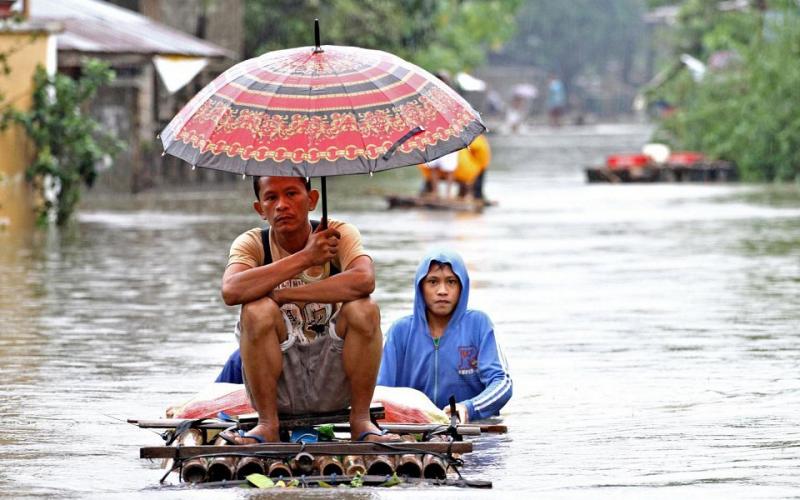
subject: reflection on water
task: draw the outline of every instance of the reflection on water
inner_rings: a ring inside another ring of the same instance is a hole
[[[463,253],[473,278],[472,305],[490,312],[512,368],[516,393],[503,415],[512,432],[485,440],[467,460],[464,474],[494,481],[496,491],[527,490],[553,497],[781,497],[795,494],[800,453],[798,361],[800,350],[800,195],[797,188],[659,185],[628,186],[584,184],[581,169],[612,152],[640,147],[648,132],[638,127],[609,127],[493,139],[495,157],[486,192],[501,204],[479,215],[386,210],[381,194],[414,191],[418,185],[416,169],[401,169],[376,175],[330,179],[331,214],[357,224],[375,260],[384,327],[410,310],[411,282],[417,261],[430,244],[448,243]],[[0,233],[0,422],[0,491],[15,495],[179,498],[238,497],[241,492],[152,490],[161,474],[157,464],[138,460],[138,446],[160,444],[160,437],[118,421],[128,417],[157,417],[168,406],[211,381],[234,345],[231,329],[237,311],[221,304],[219,284],[229,245],[236,235],[259,222],[249,209],[250,186],[244,181],[222,192],[148,194],[136,198],[92,198],[71,228],[19,238]],[[382,491],[382,496],[479,496],[480,491]]]

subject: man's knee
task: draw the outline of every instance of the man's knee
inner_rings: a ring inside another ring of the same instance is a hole
[[[267,297],[242,305],[241,317],[242,333],[249,336],[265,334],[272,331],[281,326],[283,321],[281,310],[277,303],[268,297]]]
[[[380,324],[380,311],[376,302],[370,297],[360,299],[344,303],[339,314],[347,323],[350,326],[370,334],[374,332]]]

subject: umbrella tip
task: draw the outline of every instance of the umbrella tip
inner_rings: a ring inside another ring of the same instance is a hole
[[[315,48],[314,53],[324,52],[321,48],[320,36],[319,19],[315,17],[314,24],[315,44]]]

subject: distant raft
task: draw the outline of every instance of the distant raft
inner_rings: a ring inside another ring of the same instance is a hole
[[[585,169],[588,183],[638,183],[671,182],[714,183],[737,181],[738,177],[735,165],[730,162],[719,160],[710,160],[706,155],[696,152],[687,151],[671,153],[663,162],[655,162],[651,156],[643,154],[620,154],[608,156],[605,165],[601,167],[590,167]]]
[[[485,207],[493,206],[497,205],[497,202],[483,199],[473,199],[461,198],[445,199],[428,196],[418,196],[388,195],[386,200],[390,209],[417,209],[439,211],[469,212],[478,213],[482,212]]]

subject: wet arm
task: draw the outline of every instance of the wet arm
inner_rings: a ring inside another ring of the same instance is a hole
[[[490,329],[483,338],[479,350],[478,359],[479,377],[486,387],[483,391],[471,399],[462,402],[467,408],[470,421],[486,418],[498,413],[511,398],[513,389],[512,379],[509,373],[506,361],[496,341],[493,329]]]
[[[228,266],[223,276],[222,289],[222,296],[225,304],[230,306],[248,303],[262,298],[268,295],[281,283],[297,275],[310,266],[310,260],[306,252],[299,252],[288,257],[275,261],[267,266],[253,267],[240,263],[235,263]]]
[[[279,304],[290,302],[311,302],[328,303],[347,302],[367,297],[374,291],[375,285],[374,270],[372,261],[367,255],[361,255],[352,261],[345,270],[338,274],[315,283],[299,287],[285,288],[273,291],[271,296]]]

